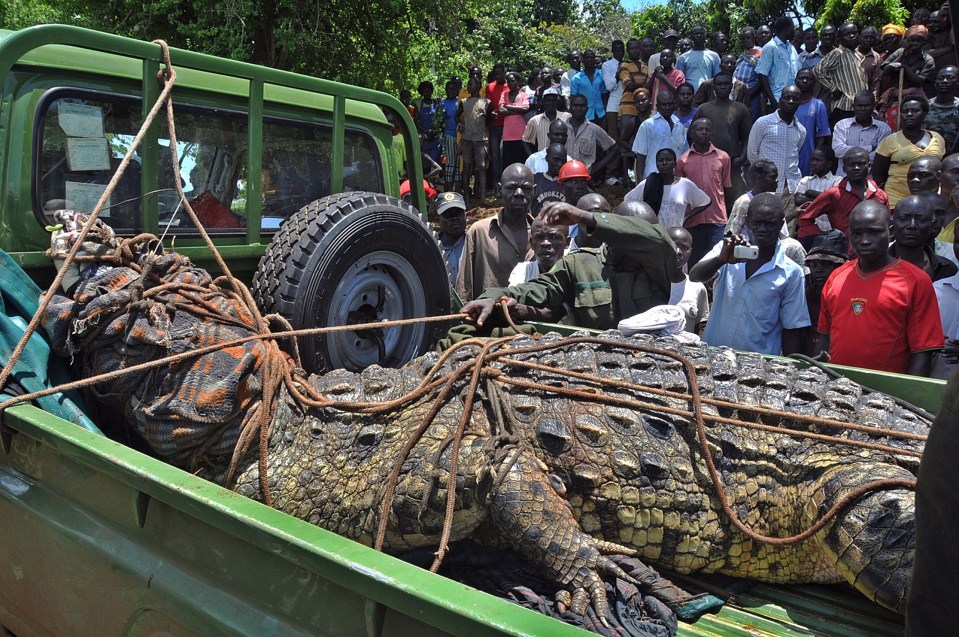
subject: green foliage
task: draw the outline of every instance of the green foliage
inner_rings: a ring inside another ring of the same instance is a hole
[[[848,19],[860,25],[873,25],[880,29],[886,24],[891,23],[903,25],[908,24],[909,13],[898,0],[859,0],[853,7]]]
[[[708,18],[706,5],[688,0],[677,0],[666,4],[660,4],[652,5],[631,14],[632,36],[640,38],[651,37],[659,46],[662,34],[667,29],[675,29],[679,31],[687,31],[697,24],[706,24]]]
[[[16,30],[37,24],[55,22],[64,22],[68,15],[64,11],[59,2],[51,2],[39,0],[3,0],[0,4],[0,29]]]
[[[534,7],[531,24],[565,24],[571,21],[575,16],[575,4],[573,0],[539,0]]]
[[[904,9],[900,0],[825,0],[815,23],[817,29],[829,23],[837,26],[848,21],[852,21],[861,26],[872,25],[879,28],[888,23],[907,24],[909,13]]]
[[[395,92],[416,86],[422,79],[432,79],[441,98],[446,78],[465,77],[471,64],[488,71],[497,60],[524,74],[543,64],[565,66],[564,57],[570,49],[592,49],[607,56],[611,40],[650,36],[658,43],[666,27],[686,32],[695,24],[705,24],[710,31],[722,30],[730,36],[732,51],[738,47],[738,31],[745,25],[769,24],[779,16],[817,16],[820,22],[841,23],[849,16],[863,24],[903,23],[907,16],[902,0],[678,0],[650,5],[629,14],[617,0],[317,0],[309,3],[302,0],[0,0],[0,28],[17,29],[44,22],[74,24],[145,40],[163,38],[174,46]],[[925,3],[921,0],[905,0],[908,8]]]

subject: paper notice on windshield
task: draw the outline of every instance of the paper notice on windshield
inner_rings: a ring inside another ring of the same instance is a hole
[[[70,137],[104,137],[104,131],[102,107],[98,106],[59,102],[58,106],[59,124],[64,133]]]
[[[110,169],[108,141],[104,138],[85,138],[71,137],[66,140],[68,166],[70,171],[85,171],[106,170]]]
[[[87,213],[92,212],[106,189],[106,184],[95,184],[66,181],[66,192],[67,208]],[[109,207],[110,201],[107,202],[99,217],[110,217],[110,212]]]

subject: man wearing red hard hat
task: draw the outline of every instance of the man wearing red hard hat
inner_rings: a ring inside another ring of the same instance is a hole
[[[406,179],[401,183],[399,191],[400,198],[409,203],[410,201],[410,196],[411,188],[409,179]],[[436,196],[437,192],[429,183],[425,178],[423,181],[423,186],[428,200],[432,200]]]

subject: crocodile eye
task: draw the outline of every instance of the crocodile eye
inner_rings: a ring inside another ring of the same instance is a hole
[[[539,419],[537,426],[537,436],[544,450],[553,455],[559,455],[568,450],[571,446],[572,435],[570,429],[563,421],[556,418],[548,417],[543,417]]]
[[[676,432],[672,422],[655,414],[647,413],[642,416],[644,427],[648,433],[660,439],[667,440]]]
[[[359,446],[370,447],[377,445],[381,439],[382,435],[382,429],[375,426],[366,426],[361,429],[356,439],[356,442]]]

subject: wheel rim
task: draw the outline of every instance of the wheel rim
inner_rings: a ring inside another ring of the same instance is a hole
[[[332,296],[328,312],[317,324],[330,326],[394,320],[426,316],[426,301],[419,277],[413,265],[395,252],[377,251],[364,256],[357,260],[340,280]],[[370,331],[334,333],[325,338],[331,367],[358,371],[375,364],[383,366],[399,366],[417,356],[426,330],[426,324],[420,323],[380,330],[378,334]]]

